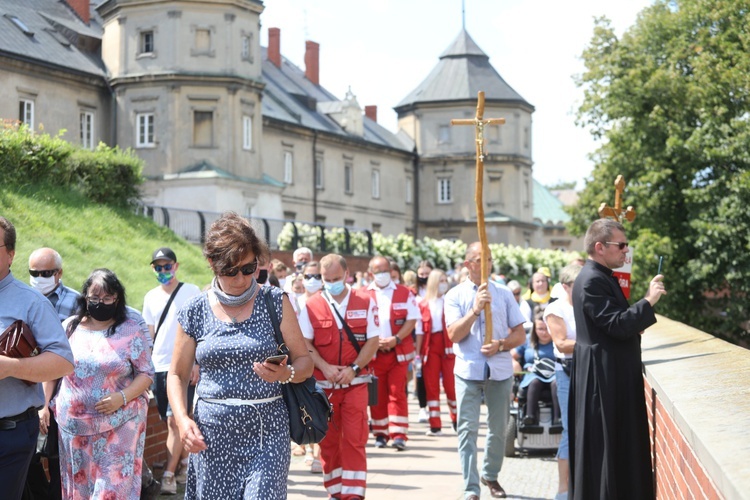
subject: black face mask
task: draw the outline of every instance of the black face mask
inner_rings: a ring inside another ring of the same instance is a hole
[[[263,269],[259,271],[259,275],[257,279],[256,280],[258,284],[265,284],[268,278],[268,271],[267,269]]]
[[[303,262],[295,265],[295,268],[297,272],[301,272],[305,267],[307,264],[307,262]]]
[[[426,277],[417,277],[417,282],[418,286],[425,286],[427,283],[428,278]]]
[[[114,317],[116,310],[117,304],[116,302],[112,304],[108,305],[101,302],[96,304],[88,304],[87,309],[90,316],[94,319],[98,321],[106,321],[110,320]]]

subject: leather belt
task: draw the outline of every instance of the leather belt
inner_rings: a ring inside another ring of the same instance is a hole
[[[33,407],[29,407],[27,410],[19,414],[12,416],[0,418],[0,430],[12,430],[16,428],[18,422],[24,421],[37,415],[37,409]]]

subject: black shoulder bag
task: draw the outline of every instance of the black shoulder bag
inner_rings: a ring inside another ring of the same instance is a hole
[[[184,282],[179,282],[177,286],[170,296],[166,305],[164,309],[154,332],[153,342],[155,342],[159,330],[164,321],[166,316],[173,301],[176,295],[182,286]]]
[[[358,354],[361,352],[361,347],[357,341],[356,338],[346,322],[344,320],[335,305],[329,300],[328,301],[331,307],[338,317],[348,338]],[[378,379],[373,373],[368,384],[368,406],[376,406],[378,403]]]
[[[316,383],[316,379],[312,376],[300,383],[281,384],[282,396],[288,408],[290,424],[290,438],[299,445],[318,443],[323,440],[328,430],[329,424],[333,411],[332,407],[325,393]],[[279,346],[279,351],[283,354],[289,355],[289,351],[283,339],[277,314],[271,300],[271,294],[267,287],[262,287],[261,291],[274,328],[276,342]]]

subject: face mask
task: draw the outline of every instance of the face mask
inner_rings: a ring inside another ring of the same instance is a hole
[[[331,283],[327,282],[324,283],[325,288],[331,295],[336,296],[340,295],[345,289],[345,284],[343,279],[336,282]]]
[[[263,269],[259,271],[259,275],[256,281],[257,281],[258,284],[265,284],[268,278],[268,271],[267,269]]]
[[[438,287],[438,291],[440,295],[442,295],[446,293],[448,289],[448,284],[446,283],[439,283]]]
[[[157,281],[161,284],[165,285],[171,281],[174,277],[174,274],[170,272],[158,272],[154,271]]]
[[[312,279],[304,280],[304,285],[306,290],[310,293],[316,292],[321,289],[323,285],[321,280],[313,278]]]
[[[303,293],[299,293],[295,292],[295,294],[294,292],[295,298],[299,298],[303,296],[305,294]]]
[[[426,285],[427,283],[428,278],[426,277],[417,277],[417,285],[421,287]]]
[[[55,282],[54,276],[50,276],[49,278],[40,277],[42,276],[36,277],[30,276],[29,282],[31,287],[35,289],[44,295],[46,295],[55,289],[57,285]]]
[[[279,283],[279,287],[281,288],[284,288],[286,282],[286,278],[280,278],[278,279]]]
[[[114,317],[116,310],[117,304],[116,302],[112,304],[108,305],[101,302],[97,304],[87,304],[87,309],[90,316],[94,319],[98,321],[106,321],[110,320]]]
[[[398,285],[399,283],[400,285],[400,280],[398,279],[393,279],[393,281],[392,279],[393,283]]]
[[[297,272],[302,272],[302,271],[307,264],[306,262],[302,262],[294,265]]]
[[[391,281],[391,277],[389,272],[383,272],[379,273],[374,273],[374,281],[377,286],[382,288],[388,285]]]

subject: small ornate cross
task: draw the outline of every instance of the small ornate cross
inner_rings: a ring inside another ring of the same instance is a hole
[[[609,207],[606,203],[602,203],[599,208],[599,216],[603,218],[610,217],[620,222],[624,219],[632,223],[636,216],[636,211],[632,206],[628,206],[626,211],[622,211],[622,193],[624,190],[626,184],[623,175],[618,175],[614,183],[615,189],[615,208]]]

